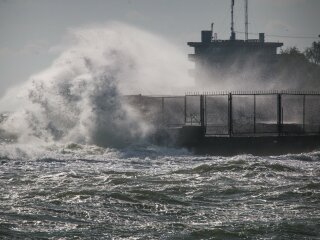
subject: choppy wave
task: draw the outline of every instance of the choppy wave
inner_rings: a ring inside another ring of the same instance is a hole
[[[0,175],[0,237],[5,238],[50,238],[55,239],[77,237],[81,238],[132,239],[289,239],[316,239],[320,237],[319,225],[320,183],[319,152],[302,154],[265,157],[258,157],[250,155],[241,155],[232,157],[206,156],[195,156],[184,150],[157,147],[153,145],[130,147],[123,150],[71,143],[63,145],[48,145],[36,153],[20,146],[1,146]],[[5,155],[6,148],[7,153],[14,149],[15,155]]]
[[[74,142],[84,144],[93,144],[103,146],[126,146],[143,138],[154,129],[138,112],[123,101],[121,96],[125,94],[162,94],[179,93],[183,92],[183,88],[192,82],[187,73],[188,63],[183,53],[166,41],[157,36],[139,29],[118,23],[113,23],[106,26],[81,28],[72,30],[69,35],[69,42],[62,47],[63,51],[49,68],[31,77],[28,82],[11,90],[0,102],[0,109],[3,113],[0,120],[0,138],[7,139],[9,135],[20,143],[30,143],[39,144],[57,142]]]

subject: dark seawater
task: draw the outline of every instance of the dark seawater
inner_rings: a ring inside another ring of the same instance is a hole
[[[27,146],[8,145],[1,147],[0,172],[0,239],[320,239],[320,152],[296,155],[261,157],[246,155],[231,157],[195,156],[183,150],[176,150],[147,146],[128,149],[122,151],[74,144],[62,146],[48,146],[41,150],[31,149]]]

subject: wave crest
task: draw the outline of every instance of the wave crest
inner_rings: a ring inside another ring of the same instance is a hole
[[[121,95],[136,93],[168,92],[185,84],[188,80],[187,71],[187,62],[184,56],[172,46],[160,38],[144,31],[119,23],[113,23],[105,27],[95,27],[71,30],[69,42],[60,55],[49,68],[38,74],[31,77],[27,83],[11,92],[1,101],[0,105],[4,106],[6,100],[14,99],[18,90],[21,102],[16,106],[17,110],[13,112],[1,123],[0,128],[8,135],[15,135],[20,143],[35,142],[75,142],[83,144],[95,144],[101,146],[123,146],[143,138],[152,132],[153,126],[146,122],[140,114],[122,100]]]

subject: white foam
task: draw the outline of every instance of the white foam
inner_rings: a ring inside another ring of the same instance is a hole
[[[62,45],[64,50],[49,68],[33,76],[24,84],[11,91],[0,101],[0,111],[14,110],[7,119],[0,124],[1,130],[7,134],[16,136],[19,143],[27,143],[36,144],[57,142],[61,143],[72,142],[84,144],[96,144],[102,146],[124,146],[146,136],[153,128],[130,107],[121,102],[120,96],[124,94],[143,93],[147,94],[176,93],[183,92],[182,87],[192,83],[187,73],[188,63],[184,53],[179,52],[175,47],[159,37],[136,28],[118,23],[111,23],[104,27],[91,27],[74,29],[69,32],[68,42]]]

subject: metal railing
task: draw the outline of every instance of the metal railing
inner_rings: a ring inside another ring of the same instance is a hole
[[[320,92],[312,91],[234,91],[230,92],[224,91],[216,92],[189,92],[182,96],[137,96],[143,104],[143,108],[149,108],[144,112],[149,112],[153,122],[162,127],[201,126],[206,135],[229,136],[246,136],[275,135],[279,136],[290,135],[299,135],[320,134]]]

